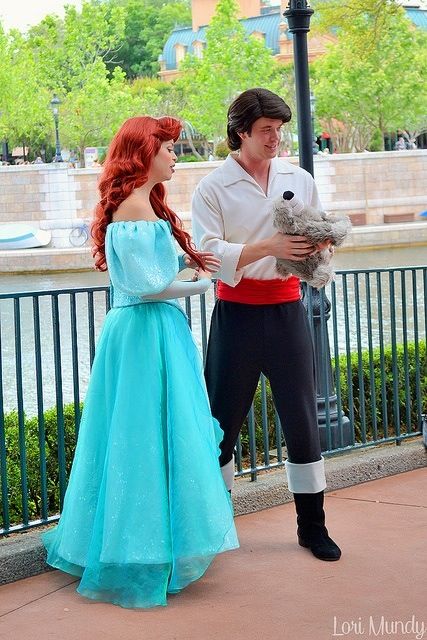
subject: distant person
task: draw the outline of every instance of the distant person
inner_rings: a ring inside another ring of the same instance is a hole
[[[403,136],[399,136],[398,139],[395,144],[395,150],[406,150],[407,148],[406,142],[404,137]]]
[[[72,168],[76,168],[77,162],[77,157],[74,151],[72,151],[70,152],[69,163],[69,167]]]
[[[176,160],[174,145],[182,129],[179,120],[168,117],[158,119],[146,116],[127,119],[111,142],[99,182],[100,200],[96,207],[92,231],[97,269],[109,272],[111,283],[111,308],[106,317],[98,344],[83,412],[75,456],[59,525],[43,535],[50,565],[80,578],[78,592],[88,598],[134,608],[166,605],[167,594],[177,593],[204,574],[216,554],[238,547],[231,501],[222,477],[217,457],[222,432],[217,421],[212,417],[203,378],[202,364],[184,312],[175,298],[201,294],[211,286],[211,274],[221,263],[211,252],[198,253],[176,214],[166,205],[164,182],[172,178]],[[197,267],[194,282],[175,281],[180,267]],[[178,259],[176,241],[185,253]]]
[[[34,161],[34,164],[43,164],[43,161],[41,157],[39,156],[37,156]]]

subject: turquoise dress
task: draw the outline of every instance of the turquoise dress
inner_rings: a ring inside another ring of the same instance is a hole
[[[50,565],[81,578],[77,591],[86,597],[131,608],[165,605],[167,593],[176,593],[202,576],[216,554],[238,547],[230,498],[223,481],[218,461],[222,432],[210,411],[203,377],[201,360],[183,311],[176,301],[148,301],[149,296],[162,292],[175,278],[178,271],[178,258],[168,222],[114,222],[107,227],[106,256],[112,287],[112,307],[106,317],[97,347],[83,413],[75,456],[59,525],[42,535]]]

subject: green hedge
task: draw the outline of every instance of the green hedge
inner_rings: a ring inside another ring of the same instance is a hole
[[[22,508],[19,434],[18,415],[15,411],[5,415],[6,466],[8,486],[9,508],[10,523],[20,523],[22,519]],[[38,417],[32,417],[24,420],[29,519],[36,519],[41,517],[41,479]],[[56,409],[50,409],[44,412],[45,445],[48,511],[49,515],[59,513],[59,473],[57,439],[57,414]],[[64,428],[66,473],[68,478],[71,467],[76,442],[74,408],[74,404],[64,405]],[[0,499],[0,527],[3,522],[3,509]]]
[[[381,355],[379,347],[372,351],[372,360],[374,372],[374,388],[375,412],[377,420],[377,438],[385,437],[383,421],[383,408],[388,421],[388,436],[396,435],[394,427],[393,382],[393,362],[391,345],[384,348],[384,370],[386,395],[385,407],[383,407],[381,388]],[[398,378],[400,422],[401,434],[420,430],[416,399],[416,388],[415,343],[410,342],[406,349],[409,377],[410,426],[406,422],[405,372],[405,353],[403,345],[397,345],[396,356]],[[357,352],[350,355],[351,385],[353,397],[355,436],[356,442],[363,442],[361,412],[359,372],[359,360]],[[365,350],[361,352],[362,375],[365,403],[366,440],[374,439],[372,407],[372,397],[370,381],[370,368],[369,351]],[[420,397],[425,400],[421,412],[427,412],[427,356],[426,341],[418,341],[420,376]],[[344,413],[349,417],[349,385],[347,367],[347,356],[344,354],[339,357],[341,400]],[[258,452],[263,450],[261,398],[261,385],[258,385],[254,403],[256,429],[255,434]],[[268,380],[266,386],[267,392],[268,428],[270,447],[275,441],[274,407]],[[241,433],[242,455],[247,457],[249,453],[248,421],[246,421]],[[332,366],[336,368],[333,360]]]
[[[16,411],[5,415],[5,426],[9,507],[10,521],[18,524],[22,519],[21,488],[18,417]],[[29,519],[41,518],[41,483],[39,458],[40,454],[37,417],[25,419],[26,462],[28,486]],[[406,422],[405,369],[405,354],[403,346],[399,345],[396,350],[398,378],[400,421],[402,433],[419,430],[419,424],[416,401],[415,345],[410,342],[407,346],[407,354],[410,390],[410,426]],[[48,507],[49,514],[59,513],[59,474],[57,444],[57,416],[55,408],[44,413]],[[394,428],[393,385],[393,368],[391,347],[385,347],[384,352],[384,373],[386,384],[386,403],[385,409],[389,425],[388,436],[395,435]],[[351,381],[353,396],[356,442],[362,442],[360,389],[358,365],[359,361],[357,352],[350,355]],[[361,355],[365,404],[366,436],[368,441],[374,438],[368,351],[363,351]],[[65,447],[66,470],[67,478],[70,471],[76,440],[75,433],[74,404],[64,406]],[[383,411],[381,388],[380,349],[374,349],[372,359],[374,369],[376,413],[379,439],[384,436],[382,415]],[[420,370],[420,392],[425,404],[421,410],[427,413],[427,356],[426,341],[418,343]],[[258,452],[263,451],[261,385],[258,386],[254,401],[254,408],[256,427],[255,435]],[[346,355],[341,355],[339,361],[341,393],[344,413],[349,416],[349,392]],[[268,381],[266,381],[268,430],[270,448],[275,448],[275,415],[271,392]],[[249,441],[247,420],[241,432],[242,454],[245,458],[249,455]],[[0,504],[0,524],[4,518]]]
[[[371,390],[369,350],[364,350],[361,354],[362,375],[359,381],[360,375],[358,369],[359,359],[357,353],[352,353],[350,357],[351,378],[350,382],[353,395],[353,406],[356,442],[361,441],[362,437],[362,409],[361,396],[364,400],[366,433],[367,440],[374,438],[374,413],[377,420],[378,438],[397,435],[394,425],[396,411],[393,396],[393,355],[391,346],[386,346],[384,350],[384,370],[381,369],[381,353],[379,347],[372,350],[373,379],[374,383]],[[396,364],[400,433],[408,433],[420,430],[420,417],[418,413],[416,395],[416,363],[415,342],[407,343],[406,352],[403,345],[399,344],[396,348],[395,360]],[[418,346],[418,359],[420,372],[420,396],[422,404],[421,409],[423,413],[427,411],[427,356],[426,341],[419,341]],[[350,415],[349,396],[349,381],[347,371],[347,357],[343,354],[339,360],[340,380],[343,410],[346,415]],[[385,378],[385,401],[383,402],[381,387],[382,376]],[[383,416],[386,416],[389,432],[385,433]],[[406,375],[409,382],[409,393],[407,398],[406,391]],[[407,412],[410,417],[408,425]]]

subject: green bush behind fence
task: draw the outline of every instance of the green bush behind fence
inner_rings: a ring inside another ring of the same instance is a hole
[[[373,350],[370,356],[368,349],[361,352],[361,359],[357,353],[339,356],[340,385],[342,408],[346,416],[351,414],[350,399],[354,416],[355,443],[362,443],[397,435],[394,425],[395,413],[394,389],[397,383],[401,433],[420,431],[420,419],[416,398],[427,399],[427,356],[426,341],[421,341],[416,344],[398,345],[393,356],[392,347],[385,347],[382,355],[379,348]],[[30,520],[40,518],[42,513],[42,477],[40,461],[40,427],[38,417],[24,418],[25,450],[25,465],[21,459],[18,413],[14,411],[4,416],[7,488],[10,523],[19,523],[22,519],[22,492],[21,465],[25,466],[27,476],[28,511]],[[44,438],[47,485],[47,508],[49,516],[59,512],[58,426],[56,408],[44,411]],[[66,473],[68,479],[76,442],[76,433],[73,403],[64,406],[64,429]],[[262,452],[264,445],[262,422],[262,402],[260,384],[254,398],[255,434],[257,450]],[[270,386],[266,382],[268,435],[270,443],[275,443],[275,413]],[[242,455],[247,456],[249,452],[249,442],[248,425],[246,420],[241,436]],[[0,504],[0,522],[3,521],[3,508]],[[387,420],[388,430],[384,429],[385,423],[384,416]],[[394,380],[393,369],[397,374],[397,381]],[[409,398],[406,392],[409,384]],[[423,406],[422,411],[427,411],[427,407]],[[417,379],[417,360],[419,374]]]

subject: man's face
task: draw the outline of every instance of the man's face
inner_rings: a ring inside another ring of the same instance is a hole
[[[248,153],[252,157],[261,160],[270,159],[274,158],[277,154],[281,137],[281,132],[283,124],[281,120],[262,117],[253,122],[251,133],[244,133],[240,134],[242,141],[241,149],[244,153]]]

